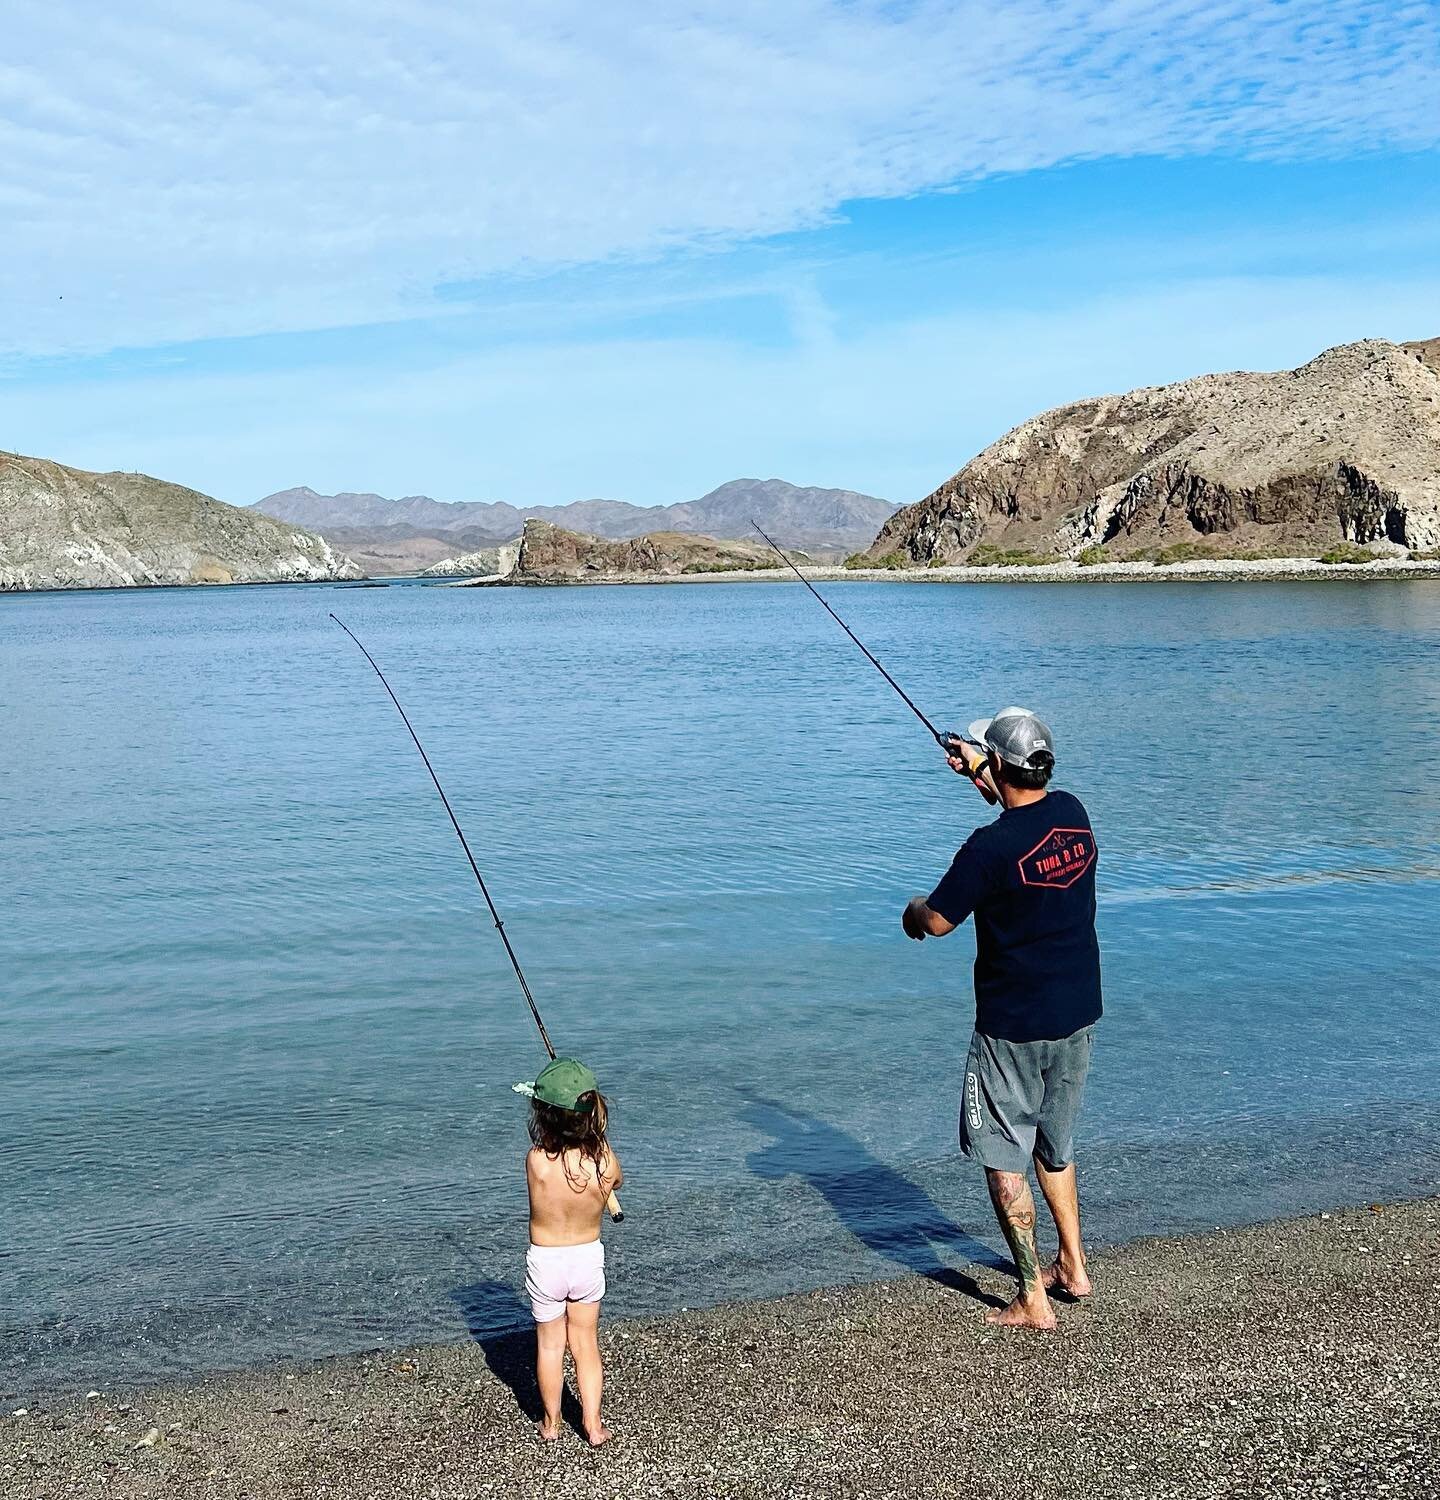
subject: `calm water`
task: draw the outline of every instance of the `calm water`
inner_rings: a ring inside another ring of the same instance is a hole
[[[992,1259],[997,1241],[976,1175],[954,1159],[956,1099],[970,1019],[968,930],[920,947],[899,934],[899,906],[936,877],[984,808],[798,584],[536,591],[314,587],[0,598],[0,820],[5,918],[0,931],[0,1394],[5,1397],[498,1329],[522,1319],[523,1105],[509,1085],[534,1075],[539,1045],[424,769],[367,664],[325,616],[333,608],[368,642],[411,712],[487,871],[556,1041],[592,1061],[614,1099],[630,1216],[610,1233],[613,1310],[633,1314]],[[1440,738],[1440,590],[1423,583],[1281,585],[832,586],[836,603],[938,722],[956,725],[1012,699],[1043,709],[1059,735],[1062,782],[1087,800],[1099,833],[1107,1010],[1084,1130],[1084,1187],[1093,1239],[1111,1240],[1433,1189],[1440,1179],[1434,937],[1440,918],[1440,808],[1432,768]]]

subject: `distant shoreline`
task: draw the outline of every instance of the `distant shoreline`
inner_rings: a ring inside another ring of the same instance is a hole
[[[1192,561],[1163,565],[1146,562],[1121,562],[1082,566],[1072,561],[1032,566],[955,566],[902,569],[847,569],[838,565],[801,567],[801,574],[810,582],[980,583],[1032,582],[1058,584],[1133,582],[1268,582],[1318,579],[1399,581],[1440,578],[1440,562],[1385,558],[1362,564],[1325,564],[1313,559],[1281,559]],[[671,575],[656,573],[569,579],[512,579],[508,577],[453,580],[451,587],[545,587],[793,581],[795,575],[785,568]]]
[[[1083,566],[1070,561],[1044,565],[919,567],[908,569],[847,569],[838,565],[801,566],[800,573],[811,582],[874,582],[968,584],[1035,583],[1060,584],[1198,582],[1274,582],[1302,580],[1398,581],[1440,579],[1440,562],[1384,558],[1361,564],[1323,564],[1314,559],[1284,559],[1191,561],[1165,565],[1143,562],[1122,562]],[[513,580],[508,576],[432,578],[424,575],[378,575],[346,580],[261,580],[231,583],[183,583],[15,588],[0,589],[0,598],[45,595],[147,594],[157,592],[223,592],[230,589],[311,587],[380,588],[403,584],[445,588],[530,588],[686,584],[787,582],[795,575],[779,567],[772,569],[679,574],[643,573],[583,578]]]

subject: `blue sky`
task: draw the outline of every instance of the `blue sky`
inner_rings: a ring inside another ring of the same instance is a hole
[[[1348,338],[1440,335],[1440,5],[1422,4],[1063,0],[983,5],[807,0],[586,7],[573,0],[490,0],[484,8],[386,0],[219,0],[188,19],[156,0],[123,7],[17,0],[0,81],[0,304],[0,445],[92,468],[141,468],[241,504],[289,484],[543,504],[599,495],[651,503],[689,498],[742,473],[855,488],[915,500],[1009,426],[1058,401],[1213,369],[1289,366]]]

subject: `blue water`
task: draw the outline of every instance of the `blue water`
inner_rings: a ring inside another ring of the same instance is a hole
[[[628,1170],[627,1223],[609,1232],[613,1310],[630,1314],[993,1260],[998,1243],[976,1174],[955,1159],[956,1092],[968,1035],[970,935],[912,945],[898,931],[900,905],[930,884],[985,809],[798,584],[551,590],[305,587],[19,596],[0,599],[0,834],[5,918],[0,933],[0,1396],[25,1395],[499,1329],[522,1318],[524,1107],[509,1085],[535,1075],[539,1045],[451,830],[400,722],[360,654],[325,616],[333,608],[367,641],[410,710],[476,848],[556,1041],[592,1062],[615,1101],[616,1138]],[[1440,1178],[1434,936],[1440,919],[1440,589],[1396,584],[833,586],[836,603],[936,720],[954,726],[1010,700],[1041,708],[1059,736],[1060,781],[1088,802],[1098,831],[1107,1010],[1082,1135],[1082,1187],[1091,1237],[1099,1242],[1434,1189]]]

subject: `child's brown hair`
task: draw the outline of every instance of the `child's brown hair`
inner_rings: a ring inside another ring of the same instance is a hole
[[[608,1107],[605,1097],[597,1089],[578,1096],[574,1110],[560,1108],[536,1098],[532,1099],[528,1130],[533,1145],[548,1157],[560,1159],[565,1166],[567,1181],[579,1192],[589,1183],[573,1179],[564,1155],[573,1149],[593,1163],[597,1180],[602,1180],[602,1163],[609,1150],[607,1137]]]

